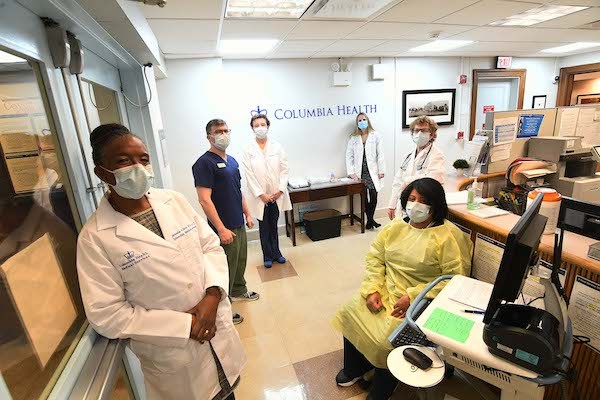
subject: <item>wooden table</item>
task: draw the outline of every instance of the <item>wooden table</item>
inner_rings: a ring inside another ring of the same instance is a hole
[[[366,190],[363,182],[351,181],[353,182],[335,182],[311,185],[310,187],[297,189],[289,188],[290,199],[292,204],[292,209],[284,213],[285,217],[286,235],[291,238],[294,247],[296,244],[296,234],[295,229],[299,224],[295,222],[294,213],[294,206],[300,203],[348,196],[350,203],[349,212],[342,216],[349,218],[352,226],[355,220],[361,222],[361,233],[365,233],[365,208]],[[361,207],[361,212],[360,217],[354,214],[354,195],[360,195]]]

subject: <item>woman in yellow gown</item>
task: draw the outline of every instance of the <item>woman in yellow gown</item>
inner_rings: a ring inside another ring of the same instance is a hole
[[[473,246],[470,237],[446,219],[448,212],[444,189],[438,181],[430,178],[422,178],[411,183],[403,191],[400,198],[402,207],[409,214],[407,219],[396,218],[378,234],[366,256],[366,275],[358,294],[340,309],[334,318],[333,325],[344,335],[344,368],[338,373],[336,380],[339,386],[350,386],[359,380],[363,374],[375,368],[374,381],[367,400],[387,400],[392,394],[397,382],[386,368],[387,355],[393,349],[387,338],[401,323],[410,304],[425,286],[441,275],[453,274],[470,275]],[[440,284],[430,294],[434,297],[444,285]]]

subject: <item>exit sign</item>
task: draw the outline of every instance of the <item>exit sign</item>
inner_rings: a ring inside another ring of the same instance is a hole
[[[497,68],[500,69],[507,69],[511,68],[512,61],[512,57],[500,56],[497,59]]]

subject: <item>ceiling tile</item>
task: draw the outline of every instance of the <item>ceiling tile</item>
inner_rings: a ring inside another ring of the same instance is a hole
[[[273,38],[280,38],[284,36],[293,29],[297,22],[295,21],[262,21],[254,20],[250,21],[246,20],[224,20],[221,36],[222,39]]]
[[[502,52],[508,54],[518,52],[537,52],[550,47],[563,45],[561,43],[527,42],[476,42],[462,48],[466,52]]]
[[[341,39],[364,24],[363,22],[335,21],[300,21],[293,31],[288,35],[287,39]]]
[[[375,49],[371,49],[373,50],[368,50],[355,55],[355,57],[394,57],[402,53],[399,51],[379,51]]]
[[[281,52],[277,51],[266,57],[270,59],[287,58],[297,58],[306,59],[311,57],[316,52]]]
[[[484,0],[462,10],[438,20],[435,22],[442,23],[452,24],[475,25],[482,26],[525,11],[539,6],[540,5],[529,3],[508,1],[492,0]]]
[[[142,4],[138,5],[147,19],[161,18],[206,19],[220,19],[223,11],[223,3],[227,0],[168,0],[166,5],[162,8],[155,6],[144,5]]]
[[[334,43],[322,51],[325,52],[332,52],[343,51],[341,52],[350,51],[359,52],[367,50],[377,46],[385,42],[386,41],[380,40],[341,40]]]
[[[292,53],[295,52],[315,52],[320,51],[324,49],[328,46],[335,42],[333,40],[285,40],[276,50],[278,53],[279,51]]]
[[[552,4],[559,5],[585,6],[594,7],[600,7],[600,0],[558,0],[554,1],[551,1]]]
[[[520,42],[524,41],[541,42],[549,42],[568,43],[582,41],[587,41],[589,42],[598,41],[598,32],[593,30],[573,29],[551,29],[529,28],[503,27],[480,27],[473,30],[453,36],[452,39],[456,39],[480,41],[498,41],[499,37],[503,41]]]
[[[558,18],[538,24],[534,25],[535,28],[573,28],[600,20],[600,8],[591,8]],[[600,32],[598,35],[600,39]]]
[[[464,32],[474,28],[469,26],[434,24],[402,23],[380,22],[370,22],[359,30],[355,31],[346,38],[351,39],[380,39],[384,40],[397,39],[425,40],[430,39],[433,32],[442,32],[438,37],[443,38]]]
[[[192,54],[165,54],[165,58],[168,59],[185,59],[206,58],[213,58],[218,57],[218,55],[216,51],[215,52],[211,52]]]
[[[422,22],[429,23],[455,12],[475,3],[480,0],[457,0],[453,1],[443,0],[405,0],[375,19],[376,21],[399,22]]]
[[[392,40],[380,45],[375,48],[371,49],[371,51],[378,52],[401,52],[427,43],[430,41],[423,41],[401,40]]]
[[[358,53],[355,51],[330,51],[332,52],[323,51],[315,54],[310,58],[334,58],[347,57],[351,57]]]
[[[161,50],[165,53],[192,53],[198,44],[204,42],[217,40],[219,20],[148,20],[150,25],[158,40]]]

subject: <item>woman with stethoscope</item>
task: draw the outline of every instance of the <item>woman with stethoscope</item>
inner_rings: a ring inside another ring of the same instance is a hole
[[[348,176],[355,180],[362,180],[366,187],[367,197],[365,206],[367,219],[366,228],[369,229],[377,228],[381,225],[374,220],[374,215],[377,203],[377,193],[383,188],[385,172],[385,164],[382,138],[373,128],[366,114],[362,113],[357,115],[355,128],[348,142],[346,154],[346,164]]]
[[[437,148],[433,143],[437,137],[437,133],[438,126],[436,122],[427,116],[422,116],[415,119],[410,125],[410,130],[416,149],[407,154],[395,176],[392,187],[392,193],[389,204],[388,215],[390,219],[394,219],[396,215],[396,210],[400,194],[405,187],[413,181],[420,178],[427,177],[433,178],[443,184],[446,171],[445,168],[445,157],[442,151]]]

